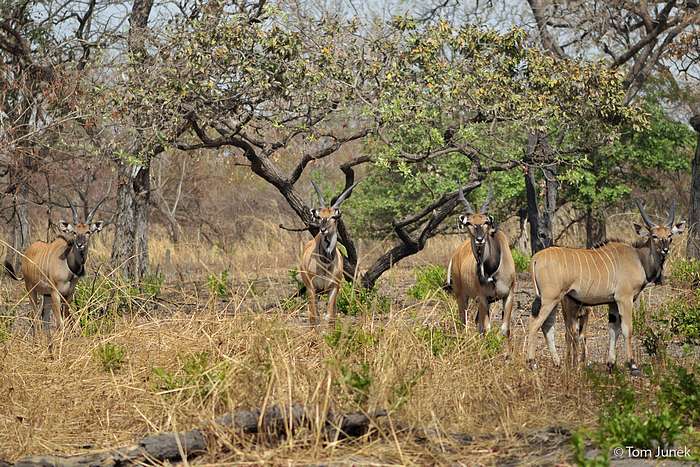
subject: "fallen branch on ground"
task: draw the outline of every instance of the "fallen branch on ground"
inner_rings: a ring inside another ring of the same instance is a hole
[[[186,460],[206,453],[208,445],[207,434],[210,430],[204,429],[194,429],[190,431],[162,433],[146,437],[133,444],[119,448],[72,456],[39,455],[22,458],[13,464],[0,461],[0,467],[36,467],[41,466],[64,467],[80,467],[100,465],[122,465]],[[304,426],[309,426],[315,418],[300,404],[289,406],[274,405],[263,412],[259,409],[247,410],[239,410],[216,419],[211,428],[230,429],[247,434],[265,434],[283,437]],[[362,436],[367,433],[373,419],[387,415],[386,410],[378,410],[370,415],[357,412],[348,414],[335,415],[330,412],[326,415],[321,428],[327,441],[332,441],[345,438]]]

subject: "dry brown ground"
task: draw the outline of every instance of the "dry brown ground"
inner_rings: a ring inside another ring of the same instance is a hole
[[[435,300],[417,303],[405,293],[413,282],[415,265],[445,263],[460,239],[453,237],[432,242],[430,248],[389,272],[381,281],[381,291],[391,297],[390,313],[380,316],[342,317],[340,325],[362,333],[333,346],[328,328],[312,329],[304,324],[305,308],[283,306],[279,301],[293,290],[286,271],[294,266],[301,235],[284,233],[265,223],[255,238],[244,239],[230,252],[196,242],[174,246],[158,238],[153,243],[152,260],[167,277],[160,300],[136,301],[130,313],[111,321],[110,327],[87,338],[75,328],[57,336],[52,346],[25,334],[20,320],[12,335],[0,343],[0,457],[11,461],[30,454],[49,453],[71,454],[123,444],[151,433],[200,427],[217,416],[234,409],[298,402],[319,413],[329,407],[338,412],[387,408],[390,413],[370,436],[354,442],[322,443],[317,432],[301,431],[282,441],[253,443],[249,438],[231,433],[215,435],[210,452],[194,463],[289,464],[325,463],[388,464],[566,464],[572,462],[567,432],[596,422],[598,404],[579,373],[553,368],[539,336],[539,371],[528,370],[522,356],[530,299],[528,275],[519,278],[511,353],[492,350],[487,339],[457,329],[453,321],[454,303]],[[18,284],[4,279],[1,288],[6,325],[15,314],[26,314],[29,305]],[[594,361],[604,361],[608,316],[599,310],[594,316],[589,347]],[[206,275],[228,269],[233,280],[232,294],[225,301],[211,295],[206,286]],[[106,344],[115,344],[125,349],[125,360],[120,369],[105,371],[96,352]],[[106,266],[108,237],[94,243],[90,269],[111,276]],[[675,292],[668,285],[644,291],[644,300],[653,305]],[[427,329],[439,329],[450,343],[435,356]],[[353,372],[371,380],[363,393],[353,389]],[[447,432],[472,435],[474,442],[464,444],[447,438]],[[446,437],[421,440],[414,431],[434,430]],[[206,362],[187,373],[195,355],[206,355]],[[362,245],[362,253],[375,253],[382,245]],[[558,320],[558,339],[563,350],[562,320]],[[158,368],[170,375],[174,382],[165,383]]]

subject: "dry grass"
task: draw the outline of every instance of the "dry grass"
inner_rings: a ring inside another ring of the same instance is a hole
[[[233,316],[213,313],[178,314],[164,320],[120,319],[110,333],[91,337],[60,335],[51,350],[34,340],[13,338],[3,344],[0,391],[7,396],[0,405],[0,454],[11,459],[40,452],[74,453],[86,448],[102,448],[127,442],[150,432],[180,430],[199,425],[219,414],[241,407],[260,407],[275,403],[300,402],[315,411],[329,406],[339,412],[391,408],[391,422],[383,424],[377,439],[368,440],[368,445],[325,446],[316,441],[315,433],[303,433],[279,445],[237,454],[234,459],[258,462],[273,458],[300,461],[322,461],[338,456],[361,455],[390,463],[446,462],[466,457],[481,462],[510,452],[481,451],[498,441],[512,448],[524,443],[518,435],[561,424],[574,428],[592,416],[576,408],[589,405],[589,397],[573,377],[564,379],[556,369],[532,374],[517,357],[508,360],[503,352],[488,353],[482,340],[471,334],[457,334],[450,323],[441,323],[443,332],[451,337],[445,349],[435,356],[421,326],[415,325],[398,313],[381,323],[369,320],[343,321],[347,335],[333,346],[332,331],[314,331],[277,310],[269,314],[241,313]],[[408,435],[393,435],[392,423],[423,428],[432,428],[486,437],[478,444],[454,451],[435,452],[434,446],[420,446]],[[121,369],[105,371],[96,350],[107,342],[124,348],[126,357]],[[348,376],[354,372],[368,377],[368,388],[359,390]],[[171,375],[173,383],[158,375]],[[212,452],[212,460],[222,455]]]
[[[305,307],[273,306],[292,289],[285,272],[297,266],[295,249],[305,236],[263,229],[260,237],[246,241],[227,253],[195,242],[176,245],[155,237],[150,257],[165,275],[166,285],[158,301],[138,297],[123,315],[112,317],[100,333],[86,336],[77,327],[56,336],[51,348],[42,340],[17,332],[0,340],[0,457],[13,460],[26,455],[49,452],[69,454],[126,443],[149,433],[200,427],[222,413],[240,408],[265,407],[275,403],[302,403],[313,412],[388,409],[391,415],[379,424],[374,434],[356,442],[323,443],[317,430],[303,430],[284,440],[252,444],[248,437],[227,433],[214,436],[211,451],[197,462],[224,463],[355,463],[408,464],[445,463],[490,464],[509,462],[539,464],[572,461],[565,436],[548,439],[547,429],[561,426],[572,430],[596,420],[597,404],[580,375],[552,368],[541,341],[539,346],[542,368],[535,373],[526,368],[522,356],[526,308],[522,302],[517,316],[511,355],[494,341],[456,330],[452,303],[406,303],[405,287],[413,280],[412,266],[429,263],[445,263],[458,238],[432,242],[429,249],[392,271],[382,280],[382,289],[393,296],[389,315],[341,318],[339,330],[309,328],[304,324]],[[205,286],[207,274],[230,270],[233,281],[231,294],[223,300],[212,295]],[[0,290],[7,306],[6,317],[29,307],[17,283],[3,282]],[[474,443],[463,445],[442,438],[423,443],[408,429],[466,433],[475,437]],[[90,268],[108,276],[108,236],[93,243]],[[107,344],[123,349],[123,363],[107,370],[99,351]],[[605,331],[606,319],[593,320],[594,335]],[[369,255],[382,246],[367,244],[361,250]],[[124,294],[135,293],[115,280],[110,287],[124,287]]]

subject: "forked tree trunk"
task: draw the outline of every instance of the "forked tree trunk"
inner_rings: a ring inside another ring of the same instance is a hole
[[[695,258],[700,259],[700,113],[693,116],[690,120],[691,125],[697,133],[697,140],[695,153],[692,165],[692,178],[690,196],[689,219],[689,231],[687,245],[687,258]]]

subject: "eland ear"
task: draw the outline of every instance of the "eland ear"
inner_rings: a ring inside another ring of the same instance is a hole
[[[96,233],[101,231],[103,229],[104,225],[105,224],[101,221],[97,221],[99,222],[92,223],[90,226],[90,230],[92,233]]]
[[[685,226],[686,222],[684,221],[683,221],[673,226],[672,230],[672,234],[675,235],[680,234],[685,230]]]
[[[73,225],[63,220],[60,220],[57,225],[59,232],[64,233],[69,233],[74,231],[74,229]]]
[[[495,221],[494,217],[490,215],[488,218],[491,229],[494,233],[497,231],[499,226],[498,225]]]
[[[648,237],[649,233],[648,229],[647,228],[636,223],[633,223],[636,232],[639,236],[644,237]]]
[[[466,215],[460,214],[458,218],[459,218],[459,225],[461,226],[465,226],[468,224],[468,220]]]

